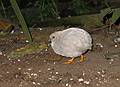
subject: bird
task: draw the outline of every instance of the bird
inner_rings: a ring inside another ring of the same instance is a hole
[[[90,34],[86,31],[84,29],[73,27],[74,28],[69,28],[64,30],[53,32],[54,33],[50,34],[49,39],[50,45],[55,53],[62,56],[69,57],[72,59],[68,59],[70,60],[64,62],[64,64],[69,64],[74,63],[74,60],[75,58],[80,56],[80,62],[83,62],[85,60],[84,53],[87,52],[87,51],[92,49],[92,38]]]

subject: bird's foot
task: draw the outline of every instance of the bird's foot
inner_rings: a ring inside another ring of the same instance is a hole
[[[73,64],[74,62],[74,58],[73,58],[69,60],[65,62],[63,63],[65,64]]]
[[[86,58],[82,55],[80,57],[80,63],[84,62]]]

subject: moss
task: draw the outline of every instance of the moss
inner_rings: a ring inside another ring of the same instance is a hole
[[[24,56],[28,54],[31,54],[39,52],[43,50],[47,49],[47,44],[43,43],[41,44],[37,44],[27,45],[23,47],[19,48],[15,50],[14,50],[7,55],[9,58],[19,58]]]
[[[100,15],[98,14],[90,14],[92,15],[87,15],[75,16],[63,18],[54,20],[50,20],[47,22],[45,22],[46,26],[56,26],[69,25],[74,25],[81,26],[87,28],[93,28],[102,26],[103,24],[101,21]]]

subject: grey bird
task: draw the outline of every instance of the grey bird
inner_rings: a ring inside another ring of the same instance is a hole
[[[86,59],[85,58],[83,55],[86,51],[91,49],[92,47],[92,38],[88,32],[83,29],[77,28],[70,28],[60,31],[55,32],[51,34],[49,38],[51,43],[50,44],[55,53],[61,55],[61,56],[70,57],[71,59],[63,63],[68,64],[73,63],[74,58],[80,56],[80,62],[82,62]]]

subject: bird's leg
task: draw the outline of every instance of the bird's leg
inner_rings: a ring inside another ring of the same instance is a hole
[[[84,55],[81,55],[80,58],[80,62],[83,62],[85,59]]]
[[[74,63],[73,59],[74,61],[74,58],[71,59],[63,63],[66,64],[70,64]]]

